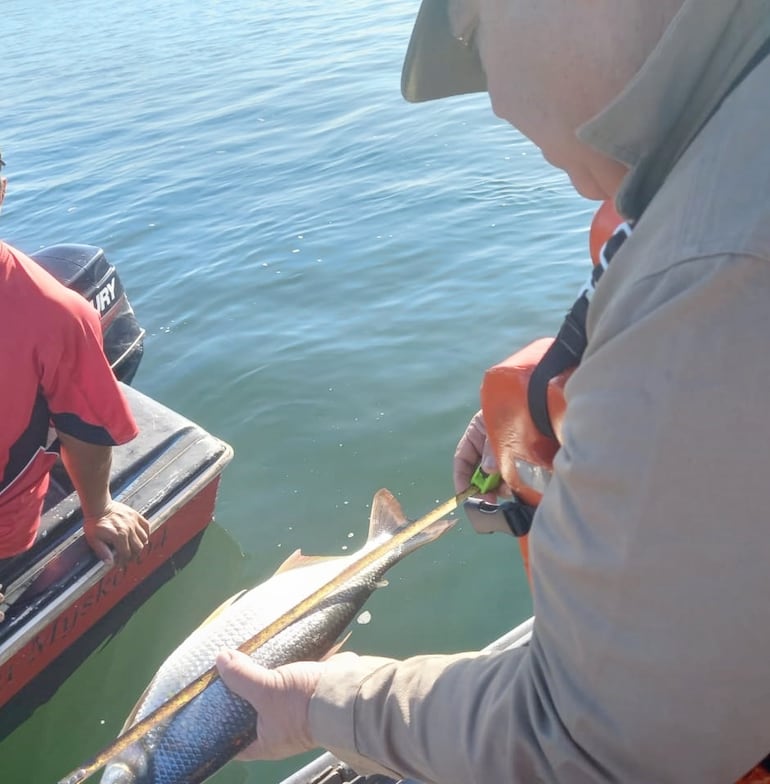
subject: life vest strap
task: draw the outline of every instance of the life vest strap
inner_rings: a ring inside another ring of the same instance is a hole
[[[594,290],[604,272],[615,254],[630,235],[634,226],[628,222],[621,222],[602,246],[587,283],[583,288],[565,318],[553,342],[531,374],[527,391],[527,401],[532,420],[540,433],[549,438],[556,439],[557,437],[552,425],[547,404],[547,390],[549,381],[568,369],[576,367],[580,362],[587,345],[586,321],[589,304]]]
[[[526,536],[530,531],[536,507],[524,503],[518,500],[504,502],[501,506],[504,517],[514,536],[519,537]]]
[[[548,438],[557,439],[552,426],[547,404],[547,387],[550,380],[566,370],[578,365],[586,348],[587,339],[585,328],[585,322],[588,306],[588,297],[582,293],[567,314],[553,342],[533,371],[529,381],[527,392],[527,400],[531,417],[539,432]]]

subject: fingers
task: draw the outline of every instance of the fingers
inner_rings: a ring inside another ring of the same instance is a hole
[[[460,492],[468,486],[475,471],[481,462],[487,442],[487,436],[481,410],[474,415],[459,442],[455,451],[453,467],[453,479],[456,492]],[[490,448],[487,454],[487,463],[492,452]]]
[[[271,683],[275,677],[273,672],[260,666],[247,655],[239,651],[224,650],[217,655],[216,663],[220,676],[227,687],[251,703],[257,711],[260,703],[259,699],[263,688]]]
[[[256,712],[256,740],[238,754],[238,758],[244,760],[263,759],[282,759],[316,747],[310,736],[308,721],[308,707],[324,666],[318,662],[296,662],[270,670],[260,666],[249,657],[239,651],[223,651],[217,657],[216,664],[223,682],[229,689],[249,702]]]
[[[129,557],[140,554],[149,540],[149,534],[142,529],[138,527],[129,529],[127,539],[127,548]]]
[[[118,520],[108,517],[103,519],[97,527],[97,538],[100,543],[109,545],[113,553],[115,562],[120,567],[124,567],[133,555],[131,535],[131,530],[124,525]]]
[[[124,566],[133,558],[139,555],[147,546],[150,536],[149,522],[140,514],[127,505],[113,501],[101,517],[86,519],[84,525],[86,536],[96,555],[110,566],[115,563],[119,566]]]
[[[454,458],[453,471],[453,480],[456,492],[461,492],[471,484],[471,480],[476,470],[480,466],[485,473],[490,474],[499,472],[497,460],[491,443],[488,438],[482,412],[478,411],[471,420],[457,446]],[[502,481],[494,491],[477,495],[490,502],[495,502],[498,496],[512,496],[511,489]]]
[[[146,543],[149,539],[151,531],[149,522],[142,514],[136,513],[138,520],[139,527],[143,535],[143,541]]]
[[[110,568],[115,564],[115,558],[111,549],[107,544],[99,540],[95,540],[90,544],[96,556]]]
[[[490,441],[485,437],[485,439],[481,456],[480,465],[483,471],[488,474],[493,474],[498,472],[498,464]]]
[[[123,567],[130,559],[132,555],[129,538],[130,534],[124,530],[120,530],[114,535],[109,537],[113,547],[115,559],[118,566]]]

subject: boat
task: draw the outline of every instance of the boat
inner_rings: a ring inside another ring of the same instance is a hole
[[[212,521],[221,473],[234,454],[230,446],[188,419],[130,386],[144,351],[144,330],[139,326],[116,269],[100,247],[89,245],[54,245],[30,256],[63,283],[88,299],[100,314],[105,353],[133,411],[140,433],[132,442],[113,448],[111,490],[113,497],[141,512],[150,524],[150,539],[143,553],[124,568],[110,568],[96,557],[85,540],[78,497],[61,463],[53,468],[38,537],[30,550],[0,565],[5,621],[0,624],[0,738],[4,737],[46,700],[92,649],[129,618],[130,614],[193,556],[207,525]]]

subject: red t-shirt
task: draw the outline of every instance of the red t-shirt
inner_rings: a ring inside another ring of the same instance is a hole
[[[111,445],[124,443],[135,437],[138,431],[132,414],[103,352],[99,317],[91,304],[78,294],[68,289],[24,254],[0,242],[0,429],[0,558],[12,556],[29,548],[33,543],[39,526],[42,507],[56,453],[48,450],[50,426],[88,443]]]

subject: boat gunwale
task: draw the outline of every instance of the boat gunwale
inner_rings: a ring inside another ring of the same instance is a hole
[[[0,644],[0,666],[6,663],[44,628],[95,585],[113,568],[98,559],[71,585],[55,596],[5,641]],[[177,492],[168,503],[158,509],[150,518],[151,535],[160,529],[170,517],[181,509],[222,473],[234,454],[231,445],[207,433],[207,437],[215,440],[221,446],[221,451],[214,461],[205,466],[183,485],[184,492]],[[22,591],[48,567],[67,552],[80,545],[84,534],[81,528],[72,533],[63,543],[49,552],[42,564],[36,564],[9,587],[9,597],[15,586]],[[52,588],[71,579],[71,575],[65,574]],[[200,443],[200,439],[190,446]],[[133,488],[133,493],[139,488]],[[23,580],[23,586],[18,585]]]

